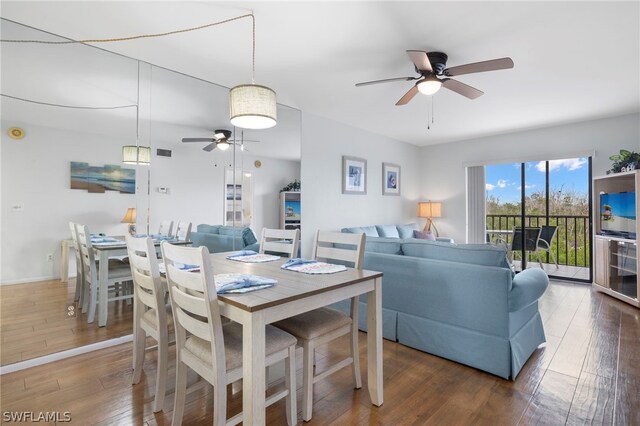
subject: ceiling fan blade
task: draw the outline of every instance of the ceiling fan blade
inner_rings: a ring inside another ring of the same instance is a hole
[[[508,57],[502,58],[457,66],[443,70],[444,75],[449,76],[457,76],[465,74],[498,70],[514,68],[514,64],[512,59]]]
[[[203,150],[209,152],[213,150],[217,147],[217,142],[213,142],[203,148]]]
[[[446,88],[464,96],[470,99],[475,99],[484,94],[484,92],[465,84],[455,80],[451,79],[442,79],[442,85]]]
[[[358,87],[375,84],[390,82],[397,81],[409,81],[417,79],[421,77],[397,77],[399,78],[394,78],[378,80],[373,81],[363,82],[355,84],[356,87]]]
[[[418,70],[423,71],[433,72],[432,67],[427,55],[427,52],[415,50],[406,50],[407,54]]]
[[[182,142],[214,142],[215,140],[216,139],[208,138],[184,138],[183,137]]]
[[[418,93],[418,89],[417,86],[414,86],[394,105],[398,106],[407,104],[408,102],[412,100],[414,96]]]

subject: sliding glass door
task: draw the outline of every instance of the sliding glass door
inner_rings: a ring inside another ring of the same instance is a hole
[[[590,197],[591,159],[584,157],[557,160],[488,165],[485,169],[486,175],[486,212],[487,240],[499,244],[505,244],[509,248],[510,256],[517,271],[532,267],[542,268],[551,276],[564,279],[591,282],[591,201]]]

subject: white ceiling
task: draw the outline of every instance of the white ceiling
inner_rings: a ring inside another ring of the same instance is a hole
[[[184,1],[166,2],[95,1],[65,2],[2,1],[2,17],[74,39],[107,38],[170,31],[214,22],[253,11],[256,18],[256,82],[276,89],[279,103],[420,146],[640,111],[640,2],[239,2]],[[229,87],[251,81],[251,22],[245,19],[207,29],[173,36],[99,45],[103,48]],[[416,75],[405,53],[407,49],[446,52],[451,66],[508,56],[514,60],[515,69],[460,76],[458,80],[483,90],[485,95],[473,101],[444,89],[434,95],[435,121],[427,130],[429,98],[419,94],[410,104],[398,108],[394,104],[413,84],[406,81],[356,88],[355,82]]]

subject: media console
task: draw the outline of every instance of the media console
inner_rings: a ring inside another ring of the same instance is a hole
[[[598,291],[608,294],[639,308],[640,281],[638,279],[637,266],[640,261],[636,238],[639,228],[636,220],[635,231],[621,235],[603,230],[601,224],[602,209],[600,205],[600,193],[631,192],[639,193],[640,187],[640,170],[614,174],[593,178],[594,258],[594,288]],[[635,205],[636,219],[638,215],[640,202],[636,198]]]

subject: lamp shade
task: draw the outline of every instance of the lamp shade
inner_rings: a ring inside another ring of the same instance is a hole
[[[276,93],[271,89],[265,86],[250,84],[234,86],[230,91],[230,123],[236,127],[250,129],[264,129],[272,127],[277,124],[277,112]]]
[[[122,147],[122,162],[125,164],[130,164],[149,165],[151,156],[150,151],[150,147],[130,145]]]
[[[441,217],[442,213],[441,207],[443,203],[437,202],[432,202],[422,202],[418,203],[418,217],[425,218],[437,218]]]
[[[127,223],[132,224],[136,222],[136,208],[128,208],[128,209],[125,215],[121,221],[121,223]]]
[[[432,78],[427,78],[421,82],[417,83],[417,87],[420,92],[426,95],[432,95],[439,91],[442,85],[442,81],[434,77]]]

